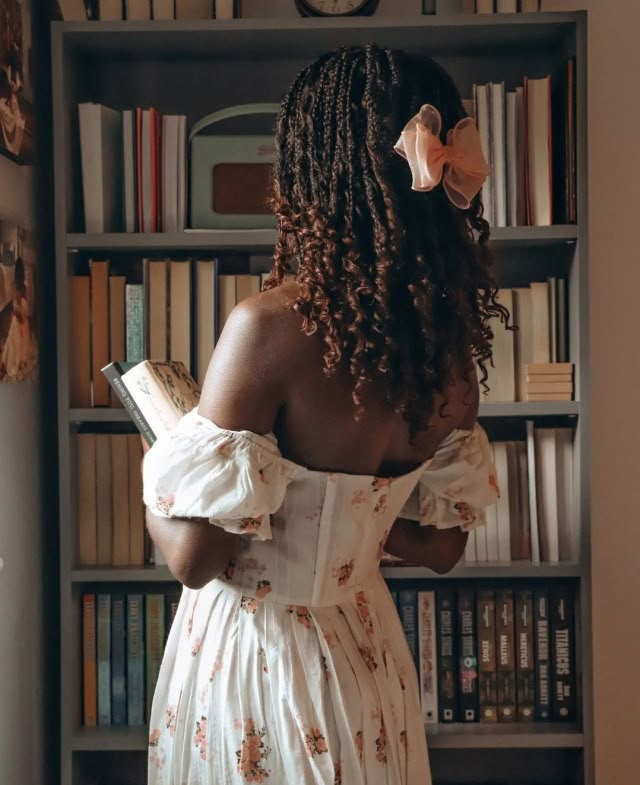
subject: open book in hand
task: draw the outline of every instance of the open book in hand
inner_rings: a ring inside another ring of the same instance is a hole
[[[182,362],[174,361],[164,362],[146,360],[137,364],[114,362],[105,367],[102,371],[138,429],[149,445],[153,444],[157,436],[173,429],[182,417],[198,405],[200,394],[198,386]]]

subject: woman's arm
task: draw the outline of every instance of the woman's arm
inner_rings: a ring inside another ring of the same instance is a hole
[[[425,566],[439,574],[443,574],[449,571],[457,564],[465,550],[468,534],[457,527],[450,529],[438,529],[432,526],[422,526],[414,521],[398,518],[392,528],[385,545],[385,551],[410,563]]]

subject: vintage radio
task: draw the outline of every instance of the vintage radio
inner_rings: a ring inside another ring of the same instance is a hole
[[[269,228],[275,226],[275,220],[268,205],[268,201],[275,150],[274,136],[261,135],[202,135],[203,131],[224,120],[258,114],[278,114],[279,104],[262,103],[230,107],[207,116],[194,125],[190,135],[191,171],[190,228],[199,229],[240,229]]]

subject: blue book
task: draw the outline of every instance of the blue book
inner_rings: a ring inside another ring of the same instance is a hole
[[[144,359],[144,288],[142,284],[126,284],[125,290],[126,294],[126,359],[127,363],[137,364]]]
[[[111,596],[107,594],[98,594],[97,599],[97,666],[98,706],[98,726],[109,726],[111,722]]]
[[[398,592],[398,608],[400,617],[411,653],[413,657],[416,668],[418,668],[419,651],[418,640],[417,590],[404,590]]]
[[[111,598],[111,715],[112,725],[127,725],[126,663],[125,606],[124,594],[113,594]]]
[[[127,717],[129,726],[141,726],[145,724],[145,699],[144,690],[145,686],[144,649],[144,627],[143,594],[129,594],[127,598]]]

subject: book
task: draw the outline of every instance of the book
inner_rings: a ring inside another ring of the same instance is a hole
[[[125,6],[125,18],[130,21],[146,21],[151,19],[151,0],[124,0]]]
[[[493,167],[493,163],[491,159],[492,150],[490,138],[489,93],[487,85],[473,85],[474,99],[475,115],[480,136],[482,149],[484,157],[489,166]],[[491,226],[494,222],[493,207],[493,178],[489,177],[484,180],[481,192],[484,211],[484,217]]]
[[[179,117],[178,138],[178,231],[185,231],[187,214],[187,192],[188,186],[187,167],[188,145],[188,137],[187,133],[186,116],[182,115]]]
[[[123,143],[122,150],[123,192],[124,226],[126,232],[131,233],[137,231],[137,189],[136,176],[137,172],[136,159],[136,118],[134,110],[124,110],[121,115]]]
[[[526,398],[527,401],[569,401],[573,400],[573,393],[527,393]]]
[[[517,715],[519,720],[526,721],[533,721],[535,714],[535,678],[534,655],[533,614],[533,595],[531,590],[523,589],[515,591],[516,663],[517,685]]]
[[[536,12],[540,10],[540,0],[520,0],[520,11],[524,13]]]
[[[99,4],[99,17],[100,21],[118,21],[123,19],[123,9],[122,0],[98,0]]]
[[[219,275],[218,281],[219,287],[218,335],[220,335],[229,316],[237,303],[236,282],[236,275]]]
[[[575,656],[574,645],[574,602],[572,590],[569,586],[557,585],[551,588],[550,597],[551,644],[552,662],[552,718],[557,721],[576,721],[576,714]]]
[[[130,369],[126,369],[120,364],[114,362],[102,370],[120,398],[135,424],[150,445],[155,441],[155,434],[165,432],[174,428],[180,418],[196,407],[199,399],[199,391],[195,381],[181,362],[158,362],[144,361]]]
[[[514,333],[514,358],[515,392],[516,400],[524,401],[526,397],[526,368],[534,361],[533,350],[533,305],[531,289],[527,287],[512,289],[513,321],[517,328]]]
[[[495,619],[495,593],[491,590],[480,590],[477,597],[478,660],[479,721],[484,722],[497,722],[496,646]]]
[[[64,21],[87,21],[88,18],[86,6],[83,0],[58,0],[58,5]]]
[[[573,381],[545,381],[543,382],[527,382],[527,393],[530,394],[557,393],[572,393],[573,389]]]
[[[89,408],[92,404],[91,375],[91,321],[90,298],[90,280],[88,276],[72,276],[70,294],[71,298],[70,309],[70,375],[69,379],[70,395],[70,406],[80,408]]]
[[[129,565],[134,566],[143,566],[145,553],[145,522],[144,517],[142,475],[141,470],[143,454],[139,435],[130,434],[126,436],[127,441],[128,463],[129,468],[128,477],[129,482],[128,487],[129,499],[128,503],[129,523],[128,531],[129,535]]]
[[[537,486],[537,504],[540,540],[541,559],[546,562],[555,563],[559,561],[558,501],[558,478],[556,456],[556,442],[554,428],[541,428],[534,431]]]
[[[97,690],[98,726],[109,726],[111,722],[111,595],[102,593],[97,595]]]
[[[526,163],[527,154],[526,151],[526,110],[524,96],[524,88],[521,86],[515,88],[516,100],[516,155],[517,179],[516,223],[519,227],[527,224],[527,199],[526,194],[527,186]]]
[[[546,721],[551,719],[551,691],[550,668],[550,636],[549,613],[549,592],[545,586],[534,590],[533,604],[535,651],[535,716],[537,721]]]
[[[580,528],[574,512],[574,474],[573,449],[574,433],[572,428],[555,428],[556,461],[557,477],[557,495],[559,540],[558,544],[560,561],[578,562],[580,554]]]
[[[569,357],[568,338],[568,310],[566,286],[566,281],[562,278],[557,278],[557,316],[556,316],[558,328],[557,333],[557,363],[566,363]]]
[[[551,81],[549,75],[534,79],[526,77],[524,82],[527,124],[527,167],[529,214],[529,224],[535,226],[547,226],[552,224],[552,195],[551,124]]]
[[[109,396],[109,387],[100,371],[109,361],[109,261],[90,260],[91,330],[92,384],[92,400],[93,406],[108,406],[110,401]]]
[[[96,473],[97,483],[96,498],[97,520],[97,564],[101,566],[111,566],[113,562],[113,524],[112,501],[112,468],[110,434],[96,434]]]
[[[533,564],[539,564],[541,559],[538,512],[537,493],[537,478],[535,440],[535,432],[533,420],[526,420],[527,447],[528,487],[529,493],[529,517],[531,544],[531,560]]]
[[[443,723],[449,723],[458,721],[458,694],[456,636],[455,632],[456,612],[455,595],[452,589],[444,588],[436,590],[437,618],[437,660],[439,720]]]
[[[505,117],[506,139],[506,163],[507,191],[507,226],[518,226],[518,141],[517,94],[515,90],[507,92],[505,101],[506,107]]]
[[[122,152],[122,132],[120,115],[117,111],[96,103],[81,103],[78,108],[79,120],[83,198],[85,231],[91,233],[117,232],[122,230],[121,188],[120,180]]]
[[[171,20],[175,18],[175,4],[174,0],[152,0],[152,18],[155,20]]]
[[[496,593],[496,614],[497,684],[498,722],[512,722],[516,720],[516,673],[514,643],[514,606],[513,593],[511,589],[498,589]]]
[[[494,460],[497,476],[497,481],[500,492],[496,506],[496,511],[498,538],[498,561],[508,563],[511,559],[511,517],[509,471],[508,466],[507,443],[497,441],[494,445]]]
[[[497,563],[499,560],[499,540],[500,536],[498,518],[498,505],[494,504],[487,508],[485,513],[486,517],[486,526],[481,528],[484,528],[486,547],[485,558],[482,560],[492,563]],[[492,455],[493,453],[493,444],[492,446]]]
[[[477,562],[488,562],[487,535],[487,526],[481,526],[474,529],[475,535],[476,552]],[[487,514],[488,514],[495,510],[495,505],[493,505],[489,508],[487,508]]]
[[[140,284],[126,284],[125,288],[126,306],[126,363],[136,364],[143,361],[144,355],[144,287]]]
[[[459,686],[460,720],[464,722],[476,722],[478,718],[478,666],[475,597],[472,590],[465,588],[459,588],[457,595],[457,607]]]
[[[171,360],[182,362],[187,370],[191,370],[192,297],[191,288],[191,261],[170,261],[169,266],[170,284],[169,335],[169,356]]]
[[[533,349],[532,354],[534,364],[545,364],[551,362],[550,349],[549,291],[548,282],[534,282],[530,283],[532,308],[533,338]]]
[[[128,459],[128,436],[124,434],[110,434],[111,459],[112,523],[113,540],[111,565],[117,567],[130,566],[129,517],[129,475],[131,471],[140,471],[139,465],[130,467]]]
[[[233,19],[235,15],[235,0],[215,0],[215,15],[216,19]]]
[[[145,224],[144,210],[143,187],[143,109],[139,107],[135,109],[135,164],[136,170],[135,179],[136,187],[137,219],[137,232],[143,232]]]
[[[162,153],[162,224],[164,232],[176,232],[181,231],[178,211],[179,207],[178,200],[178,171],[179,167],[178,158],[180,154],[179,145],[180,117],[176,115],[163,115],[162,120],[162,134],[163,138]],[[171,0],[172,11],[173,13],[173,0]]]
[[[125,599],[123,594],[111,594],[111,724],[115,726],[123,726],[127,724],[126,679]]]
[[[82,596],[82,640],[83,662],[83,723],[85,727],[97,727],[97,661],[96,638],[96,617],[95,594],[87,593]]]
[[[214,10],[213,6],[214,0],[176,0],[176,19],[210,19],[214,17]]]
[[[152,698],[160,669],[165,637],[165,599],[163,594],[148,594],[145,599],[146,603],[145,615],[146,629],[146,669],[147,723],[150,715]]]
[[[476,13],[481,14],[487,14],[494,13],[494,0],[476,0]]]
[[[151,166],[151,222],[150,231],[154,233],[162,230],[162,217],[161,213],[162,203],[162,116],[153,106],[149,111],[149,128],[151,140],[150,144]]]
[[[417,592],[414,590],[402,590],[398,592],[398,611],[409,647],[417,670],[419,671],[418,621],[417,600]]]
[[[517,13],[517,0],[496,0],[496,13]]]
[[[438,723],[437,657],[436,644],[436,616],[435,593],[431,591],[419,591],[417,596],[418,608],[419,671],[421,702],[424,721],[428,724]]]
[[[557,306],[557,279],[554,275],[547,278],[548,283],[549,301],[548,299],[550,333],[549,337],[550,349],[550,361],[555,364],[558,359],[557,355],[558,339],[558,324],[557,319],[558,315]]]
[[[527,376],[549,375],[568,374],[574,375],[573,374],[574,367],[572,363],[563,363],[537,362],[526,365],[525,369]]]
[[[202,389],[207,371],[216,343],[216,317],[218,308],[217,271],[217,261],[199,260],[195,262],[196,270],[196,284],[195,288],[196,310],[195,318],[196,324],[196,369],[198,386]]]
[[[96,491],[97,487],[96,468],[96,435],[89,433],[81,433],[76,436],[77,452],[77,483],[76,490],[77,494],[78,546],[78,566],[83,567],[95,566],[98,562],[97,507]]]
[[[505,119],[505,91],[504,82],[489,84],[490,132],[492,171],[491,178],[493,182],[493,215],[494,221],[493,226],[507,226],[507,193],[506,160]]]
[[[126,312],[125,292],[126,280],[124,276],[109,276],[109,360],[114,361],[126,361],[126,337],[125,333],[126,325],[125,310]],[[117,397],[111,390],[110,397],[110,404],[117,407],[121,405]]]
[[[475,563],[478,559],[477,560],[476,537],[476,530],[472,529],[469,533],[466,544],[464,554],[464,564]]]
[[[127,625],[126,632],[127,654],[127,725],[132,726],[139,726],[145,724],[144,667],[144,621],[143,598],[142,594],[128,594],[127,599]]]
[[[153,141],[155,134],[153,123],[155,118],[150,109],[142,109],[141,114],[141,126],[139,130],[139,198],[141,202],[141,217],[139,221],[139,231],[146,233],[155,231],[154,196],[154,188],[155,184],[153,180],[155,143]]]
[[[147,315],[146,338],[148,348],[147,355],[151,361],[168,361],[168,306],[169,302],[168,265],[166,260],[144,260],[143,266],[146,290],[146,307],[145,311]]]
[[[236,275],[236,304],[242,302],[243,300],[260,292],[260,277],[257,275]]]

